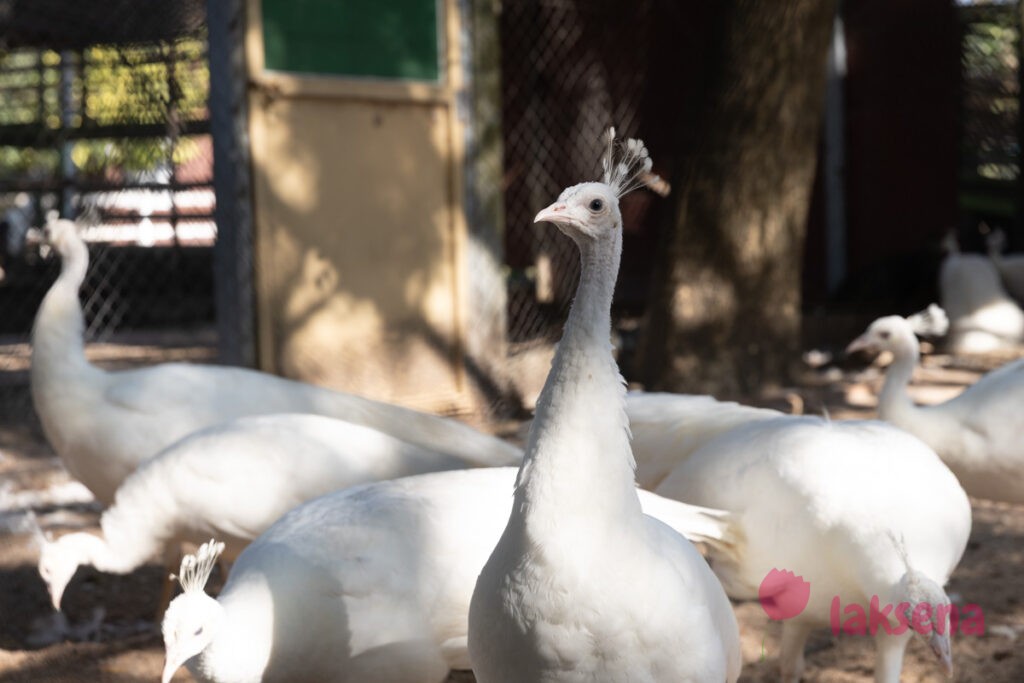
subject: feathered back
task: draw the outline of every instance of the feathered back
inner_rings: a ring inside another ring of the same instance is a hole
[[[662,196],[668,195],[670,185],[651,171],[653,163],[642,140],[630,138],[618,145],[621,154],[616,160],[615,127],[610,127],[606,135],[606,146],[601,161],[603,172],[602,181],[611,188],[618,199],[643,185]]]
[[[186,593],[203,592],[213,568],[218,558],[224,550],[225,546],[224,542],[217,542],[212,539],[201,545],[194,555],[188,554],[182,560],[179,575],[176,577]]]

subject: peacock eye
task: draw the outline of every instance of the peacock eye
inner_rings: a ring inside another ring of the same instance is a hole
[[[596,198],[591,201],[589,205],[589,209],[594,212],[597,212],[603,209],[604,205],[603,200]]]
[[[881,331],[879,334],[880,338],[884,340],[888,340],[891,336],[889,331]]]
[[[203,631],[203,627],[201,626],[197,628],[193,634],[193,636],[199,636],[201,635]]]

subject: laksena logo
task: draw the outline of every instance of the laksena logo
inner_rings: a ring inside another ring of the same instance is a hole
[[[929,635],[934,628],[940,635],[945,632],[948,616],[950,632],[965,635],[983,635],[985,629],[983,610],[976,604],[966,604],[961,608],[953,604],[932,605],[924,602],[913,604],[906,602],[882,605],[878,595],[871,597],[867,608],[857,603],[842,604],[839,596],[833,596],[830,606],[830,625],[834,635],[874,635],[881,631],[887,634],[903,634],[910,628],[922,635]],[[769,618],[780,621],[796,617],[803,612],[809,601],[811,584],[788,570],[772,569],[759,586],[759,602]]]

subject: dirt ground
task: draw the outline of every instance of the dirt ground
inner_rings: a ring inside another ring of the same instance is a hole
[[[159,680],[163,653],[156,614],[165,570],[152,565],[126,576],[112,576],[81,570],[65,592],[65,618],[54,613],[35,569],[37,549],[25,513],[32,511],[43,527],[58,534],[69,530],[96,529],[99,510],[80,486],[70,481],[43,438],[27,397],[27,349],[22,346],[0,346],[0,683],[86,681],[129,683]],[[1024,681],[1024,655],[1017,653],[1017,639],[1024,631],[1024,508],[974,501],[974,528],[966,554],[947,589],[961,604],[976,603],[984,610],[985,632],[983,636],[964,636],[954,641],[955,681],[995,683]],[[808,373],[801,387],[777,395],[775,403],[808,413],[829,412],[834,418],[871,417],[882,376],[877,366],[855,371],[828,366]],[[868,638],[834,637],[825,630],[811,637],[805,680],[818,683],[852,683],[872,680],[874,646]],[[982,373],[1014,357],[1008,354],[988,357],[928,356],[912,387],[920,401],[933,402],[953,396]],[[741,681],[755,683],[779,680],[776,665],[780,630],[755,603],[736,605],[743,639],[744,671]],[[138,344],[130,346],[91,346],[90,357],[108,367],[173,359],[207,360],[212,354],[208,347],[157,348]],[[909,647],[902,680],[919,683],[945,681],[926,645],[915,641]],[[470,673],[457,673],[450,680],[472,682]],[[182,670],[173,680],[180,682],[193,680]]]

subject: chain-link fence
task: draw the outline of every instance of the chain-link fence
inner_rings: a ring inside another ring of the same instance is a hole
[[[578,277],[578,257],[574,245],[558,231],[532,225],[535,210],[552,202],[566,186],[597,178],[604,131],[613,124],[625,135],[637,135],[639,108],[643,100],[647,58],[643,38],[653,19],[650,2],[639,2],[625,8],[623,3],[532,0],[504,4],[501,19],[506,225],[506,260],[511,272],[509,284],[509,339],[514,343],[551,340],[558,333]],[[628,36],[616,27],[631,26]]]
[[[204,2],[193,0],[165,3],[117,3],[101,12],[80,3],[43,0],[6,7],[0,47],[0,381],[8,398],[4,416],[16,422],[31,415],[25,391],[29,333],[36,310],[59,271],[59,262],[35,237],[48,218],[59,216],[78,220],[91,263],[81,293],[88,341],[108,341],[125,336],[158,347],[180,346],[186,329],[201,347],[214,344],[213,247],[218,233],[214,221],[213,152],[208,103],[210,91]],[[109,12],[117,11],[117,21],[109,21]]]

